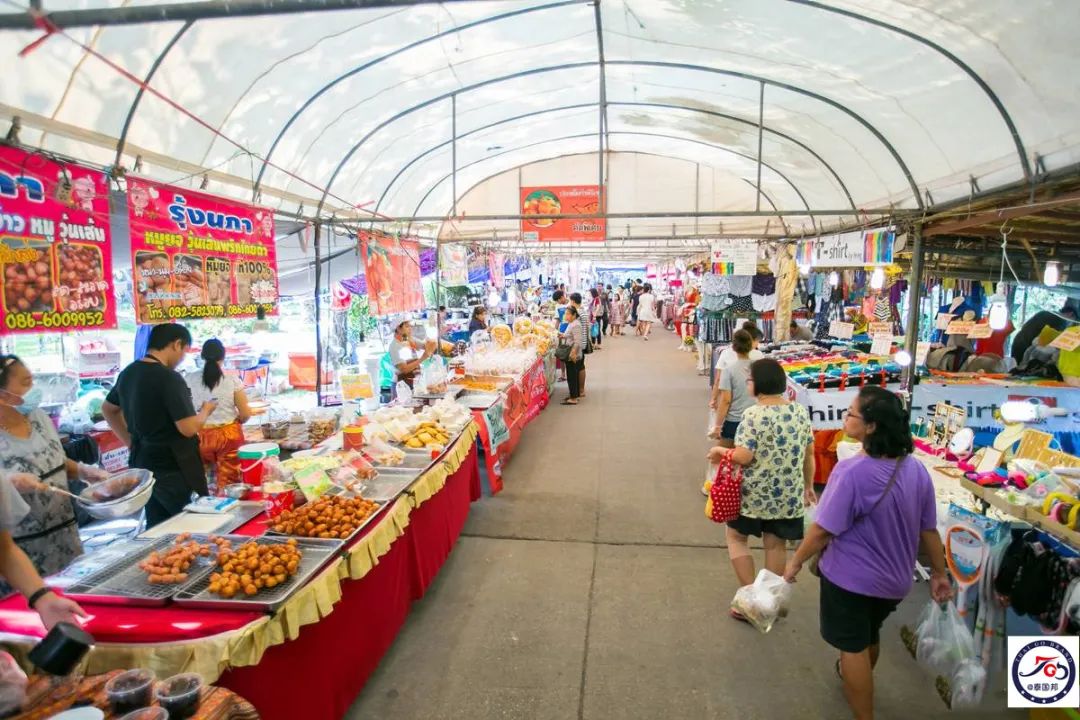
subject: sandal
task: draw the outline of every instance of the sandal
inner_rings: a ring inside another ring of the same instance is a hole
[[[562,405],[566,405],[571,406],[579,404],[577,400],[571,399],[570,400],[569,398],[561,402]]]

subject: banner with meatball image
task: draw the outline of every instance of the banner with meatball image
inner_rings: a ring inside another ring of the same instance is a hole
[[[144,324],[204,318],[254,318],[260,305],[268,316],[277,314],[278,282],[273,211],[187,189],[130,177],[127,181],[133,274],[133,292],[137,321]]]
[[[107,177],[101,172],[9,146],[0,146],[0,334],[58,332],[115,328],[117,323],[112,278],[112,252],[109,228],[109,190]]]
[[[361,255],[365,270],[367,290],[371,314],[378,316],[392,315],[422,309],[424,305],[420,268],[420,248],[417,239],[405,239],[387,234],[361,231],[359,237]]]

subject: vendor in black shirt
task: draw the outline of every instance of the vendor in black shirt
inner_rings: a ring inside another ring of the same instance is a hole
[[[468,330],[470,333],[488,329],[487,320],[487,309],[482,305],[478,305],[474,307]]]
[[[156,479],[151,498],[146,506],[147,526],[153,526],[179,513],[191,500],[192,493],[208,495],[207,481],[200,457],[197,433],[214,409],[216,403],[208,400],[196,414],[190,391],[183,377],[175,371],[193,341],[189,332],[183,325],[163,324],[154,327],[150,334],[146,356],[130,364],[121,372],[102,406],[102,412],[111,429],[130,449],[129,466],[152,471]]]

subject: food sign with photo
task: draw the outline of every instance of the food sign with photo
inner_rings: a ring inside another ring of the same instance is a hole
[[[112,253],[109,222],[109,185],[104,173],[7,146],[0,146],[0,334],[55,332],[116,328],[116,308],[112,282]]]
[[[444,244],[439,246],[440,275],[442,284],[446,286],[461,286],[468,285],[468,258],[467,247],[462,244]]]
[[[269,315],[277,315],[278,282],[273,214],[271,210],[245,204],[196,191],[129,177],[127,181],[134,296],[138,323],[148,324],[204,318],[243,318],[256,316],[259,306]]]
[[[580,241],[604,241],[606,236],[606,222],[605,218],[581,219],[556,219],[543,217],[553,215],[587,215],[601,213],[599,185],[520,187],[520,206],[522,215],[532,216],[521,220],[522,239],[526,241],[555,242]]]
[[[371,313],[379,317],[421,309],[424,305],[420,271],[420,250],[418,241],[385,234],[362,231],[359,236],[361,256],[365,269],[367,289]]]

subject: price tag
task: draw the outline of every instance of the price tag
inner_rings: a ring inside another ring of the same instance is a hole
[[[881,335],[885,335],[892,336],[893,327],[891,322],[869,322],[868,332],[871,337],[875,337]]]
[[[309,466],[294,474],[294,478],[305,497],[309,502],[313,502],[322,496],[328,490],[333,486],[326,472],[315,466]]]
[[[1080,326],[1073,326],[1060,334],[1050,343],[1050,347],[1056,348],[1066,352],[1070,352],[1080,347]]]
[[[941,313],[937,315],[935,328],[939,330],[945,330],[954,316],[948,313]]]
[[[918,342],[916,347],[915,364],[918,365],[925,365],[929,351],[931,346],[931,342]]]
[[[854,333],[854,324],[841,321],[833,321],[830,325],[829,334],[833,337],[840,339],[851,339]]]
[[[879,335],[874,336],[870,351],[870,355],[881,356],[890,356],[892,348],[892,339],[891,335]]]
[[[976,325],[968,334],[969,339],[981,339],[990,338],[994,332],[987,323],[981,323]]]
[[[971,321],[952,321],[947,326],[945,333],[949,335],[960,335],[965,336],[969,335],[975,326],[975,322]]]

